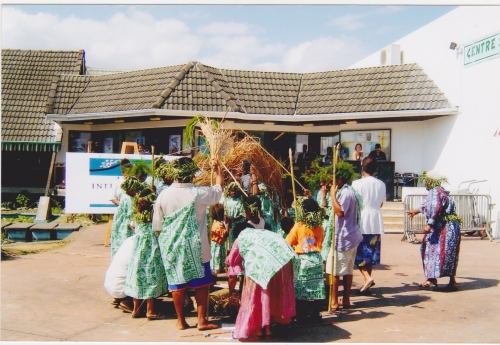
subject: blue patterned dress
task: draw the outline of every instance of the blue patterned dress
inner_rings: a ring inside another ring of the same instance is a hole
[[[111,235],[111,259],[112,259],[120,247],[124,240],[133,235],[133,231],[130,226],[134,213],[132,202],[132,197],[125,193],[123,193],[120,198],[120,203],[117,210],[112,222]]]
[[[426,201],[421,205],[420,210],[426,219],[426,224],[431,225],[431,232],[425,235],[421,247],[421,253],[425,277],[428,279],[450,276],[455,276],[458,264],[459,251],[461,242],[459,223],[456,221],[447,221],[442,218],[455,213],[455,205],[448,192],[439,186],[429,191]]]

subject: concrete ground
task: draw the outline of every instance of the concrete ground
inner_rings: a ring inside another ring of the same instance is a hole
[[[477,237],[463,237],[458,272],[459,291],[450,293],[417,290],[416,285],[424,280],[419,253],[419,246],[400,241],[401,235],[387,235],[382,238],[382,263],[374,272],[375,285],[370,296],[358,296],[354,290],[352,300],[354,308],[336,315],[323,314],[322,325],[302,327],[288,327],[277,331],[276,342],[330,342],[439,343],[500,343],[500,287],[500,241],[481,240]],[[195,328],[180,331],[175,328],[175,315],[165,320],[132,319],[130,315],[110,306],[111,299],[103,287],[103,279],[109,263],[110,248],[103,246],[106,223],[81,229],[73,242],[66,246],[49,252],[21,256],[1,263],[1,341],[67,341],[204,342],[233,342],[229,330],[221,329],[202,333]],[[171,299],[162,296],[160,307],[171,314],[173,309]],[[361,275],[355,272],[353,290],[363,285]],[[196,325],[195,312],[190,312],[187,320],[190,325]],[[439,281],[444,286],[448,279],[444,278]]]

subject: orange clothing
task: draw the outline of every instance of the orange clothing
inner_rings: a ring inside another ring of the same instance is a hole
[[[321,252],[324,235],[324,231],[322,226],[317,226],[313,228],[307,228],[305,222],[298,222],[294,226],[290,231],[290,233],[286,236],[286,240],[289,245],[293,246],[296,253],[299,254],[315,252]]]
[[[227,238],[227,232],[224,224],[218,220],[214,220],[212,225],[211,232],[211,240],[215,242],[220,245],[222,245],[226,242]]]

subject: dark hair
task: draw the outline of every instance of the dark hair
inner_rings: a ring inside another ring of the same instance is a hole
[[[261,211],[262,206],[261,201],[258,197],[258,196],[253,195],[251,196],[245,197],[243,201],[243,205],[244,209],[250,211],[254,215],[256,210],[259,214]]]
[[[224,208],[222,204],[220,203],[214,204],[216,205],[211,206],[211,212],[212,218],[213,220],[217,220],[221,222],[224,220]]]
[[[120,167],[122,171],[128,168],[131,168],[132,166],[132,164],[129,159],[125,158],[124,158],[122,159],[121,159],[120,163]]]
[[[250,171],[250,167],[251,163],[247,160],[244,160],[242,164],[242,165],[244,172],[248,172]]]
[[[311,212],[316,212],[319,210],[319,206],[317,202],[313,199],[307,198],[309,199],[304,200],[302,204],[303,206],[304,211],[308,213]]]
[[[283,217],[280,222],[281,227],[285,234],[288,234],[293,227],[295,223],[292,217],[286,216],[288,217]]]
[[[328,146],[327,149],[327,155],[329,153],[333,153],[333,151],[332,147]]]
[[[361,143],[357,143],[355,146],[355,150],[359,144],[360,148],[361,147],[362,150],[362,144]]]
[[[365,157],[362,161],[362,169],[367,173],[370,175],[372,175],[377,171],[378,165],[377,160],[372,158],[373,157],[367,156],[369,157]]]
[[[381,148],[381,146],[378,142],[375,146],[375,149],[380,148]]]

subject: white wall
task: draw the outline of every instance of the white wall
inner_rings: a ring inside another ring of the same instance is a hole
[[[457,188],[460,182],[468,180],[489,180],[471,187],[479,188],[479,193],[490,194],[497,205],[492,211],[495,220],[500,209],[500,135],[495,133],[500,130],[500,58],[490,60],[465,68],[463,66],[463,52],[449,49],[450,43],[455,42],[462,46],[490,34],[500,32],[500,6],[464,6],[453,10],[429,24],[393,43],[401,45],[401,49],[404,53],[404,63],[418,63],[444,93],[453,105],[459,107],[459,115],[419,122],[406,123],[404,126],[421,135],[420,141],[413,136],[408,136],[407,140],[393,140],[393,157],[395,161],[403,160],[405,166],[409,163],[404,150],[398,150],[396,142],[403,142],[407,145],[419,145],[422,156],[418,170],[437,169],[449,178],[450,184],[448,188],[452,190]],[[349,67],[356,68],[380,65],[380,52],[377,52]],[[400,133],[393,131],[393,139],[407,134],[407,130]]]

